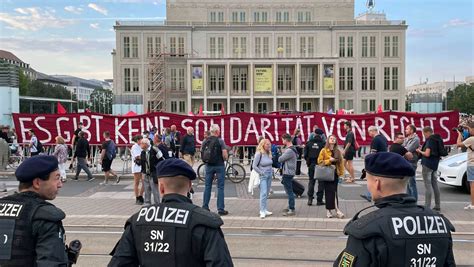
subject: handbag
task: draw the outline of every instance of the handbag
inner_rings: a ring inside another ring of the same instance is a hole
[[[332,166],[315,165],[315,173],[314,178],[319,181],[334,181],[335,175],[335,168]]]
[[[260,182],[260,174],[253,169],[252,170],[250,173],[249,183],[248,188],[248,192],[252,194],[253,196],[253,192],[258,186],[259,188]],[[258,163],[257,166],[258,166],[261,160],[261,155]]]

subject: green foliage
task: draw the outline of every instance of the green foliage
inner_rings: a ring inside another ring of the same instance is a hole
[[[474,114],[474,84],[473,83],[469,84],[463,84],[459,85],[453,90],[448,92],[447,97],[447,104],[448,102],[447,110],[452,110],[456,109],[463,113]]]
[[[20,96],[31,96],[51,98],[66,99],[71,99],[71,94],[68,90],[61,86],[57,85],[52,85],[46,84],[40,81],[34,80],[29,79],[22,71],[20,71],[19,78]],[[73,101],[76,97],[72,97]]]
[[[96,88],[90,96],[90,100],[88,104],[89,109],[94,112],[102,113],[106,114],[110,114],[112,113],[112,109],[113,95],[112,91],[101,88]]]

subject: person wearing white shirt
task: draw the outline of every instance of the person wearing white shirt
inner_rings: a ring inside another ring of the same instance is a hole
[[[143,179],[141,171],[140,158],[140,157],[142,150],[140,143],[143,138],[143,136],[141,135],[137,135],[132,138],[132,140],[134,143],[131,149],[132,167],[132,171],[134,178],[134,191],[136,199],[136,204],[138,205],[142,205],[144,201],[143,196],[144,189],[143,184]],[[141,183],[141,188],[140,186]]]

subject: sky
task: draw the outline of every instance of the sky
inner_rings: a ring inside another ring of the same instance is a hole
[[[165,0],[101,0],[95,1],[73,0],[0,0],[0,49],[12,52],[37,71],[49,74],[64,74],[100,80],[113,78],[111,53],[115,46],[115,34],[113,27],[116,20],[162,20],[166,18]],[[375,0],[375,10],[385,12],[389,20],[405,20],[408,25],[406,47],[406,85],[412,85],[427,80],[431,82],[454,79],[463,81],[465,76],[474,75],[474,0]],[[366,0],[355,0],[355,16],[365,11]]]

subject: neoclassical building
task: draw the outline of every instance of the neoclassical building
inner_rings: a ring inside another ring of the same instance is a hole
[[[167,0],[166,21],[117,21],[114,27],[116,34],[116,48],[113,52],[114,80],[114,114],[124,113],[130,109],[140,112],[158,110],[186,114],[190,111],[197,112],[200,106],[209,111],[224,109],[227,113],[244,111],[262,113],[280,110],[317,111],[325,112],[342,108],[361,113],[375,111],[380,103],[386,110],[405,110],[405,44],[407,26],[405,21],[391,21],[386,19],[385,14],[370,11],[354,17],[354,0],[297,0],[293,1],[253,0],[224,1],[220,0]]]

